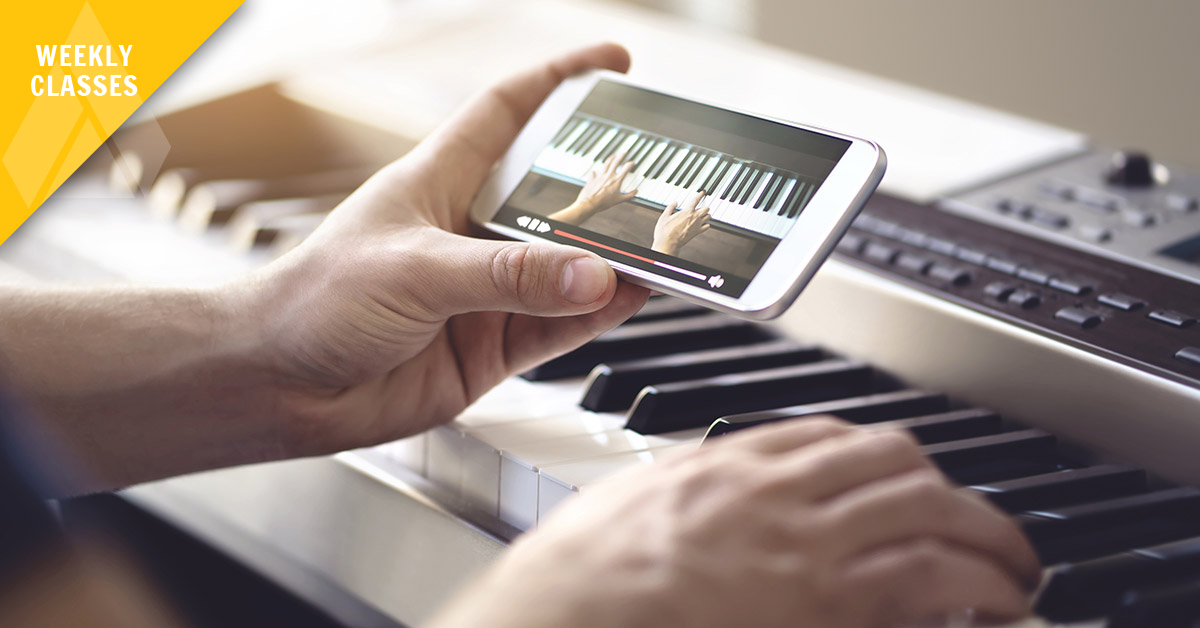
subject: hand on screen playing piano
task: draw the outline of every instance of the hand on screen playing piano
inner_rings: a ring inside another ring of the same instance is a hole
[[[626,192],[621,189],[633,166],[633,162],[625,161],[625,152],[621,151],[610,156],[596,167],[588,171],[585,182],[576,199],[571,205],[548,216],[549,218],[573,225],[579,225],[595,215],[623,202],[631,200],[636,197],[637,189]]]
[[[681,457],[618,474],[567,504],[532,534],[520,538],[502,560],[434,624],[439,628],[466,626],[685,626],[696,628],[749,625],[860,628],[902,626],[963,613],[967,608],[983,619],[1013,619],[1029,613],[1029,594],[1040,578],[1038,559],[1015,525],[986,501],[954,489],[920,452],[915,440],[902,431],[866,432],[834,419],[821,417],[750,429]]]
[[[701,190],[687,198],[682,206],[677,211],[675,202],[667,205],[657,222],[654,231],[652,249],[658,252],[670,255],[678,255],[680,249],[698,235],[710,229],[710,216],[708,207],[698,207],[705,191]]]

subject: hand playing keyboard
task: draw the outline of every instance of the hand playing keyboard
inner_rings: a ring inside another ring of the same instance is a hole
[[[868,432],[826,416],[756,428],[673,459],[618,474],[562,507],[532,534],[518,539],[507,556],[435,626],[552,626],[675,625],[696,627],[749,625],[859,628],[907,625],[973,609],[980,618],[1009,619],[1028,614],[1029,593],[1039,580],[1039,561],[1012,521],[982,499],[954,489],[920,452],[915,440],[900,430]]]

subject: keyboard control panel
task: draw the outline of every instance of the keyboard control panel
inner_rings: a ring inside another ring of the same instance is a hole
[[[1038,238],[1200,283],[1200,176],[1156,162],[1148,155],[1134,151],[1111,151],[1096,149],[1057,163],[1023,173],[940,201],[937,205],[944,210]]]
[[[1048,241],[1014,230],[999,230],[984,221],[876,193],[836,250],[841,259],[869,268],[952,301],[1103,355],[1198,387],[1200,382],[1200,285],[1171,274],[1157,272],[1104,255]]]

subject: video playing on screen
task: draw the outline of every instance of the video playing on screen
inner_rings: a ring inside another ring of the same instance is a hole
[[[498,223],[537,233],[549,240],[580,246],[620,263],[738,298],[793,224],[851,143],[844,140],[602,79],[537,157],[531,169],[493,219]]]

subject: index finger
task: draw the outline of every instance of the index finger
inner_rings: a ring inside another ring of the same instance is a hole
[[[463,205],[468,204],[490,172],[494,162],[500,158],[541,103],[568,76],[591,68],[602,68],[623,72],[627,70],[630,62],[629,54],[623,47],[609,42],[573,51],[539,67],[515,75],[493,86],[475,98],[449,120],[438,128],[422,145],[423,152],[428,152],[437,162],[453,164],[460,184],[453,187],[453,194],[462,196],[451,200]]]

